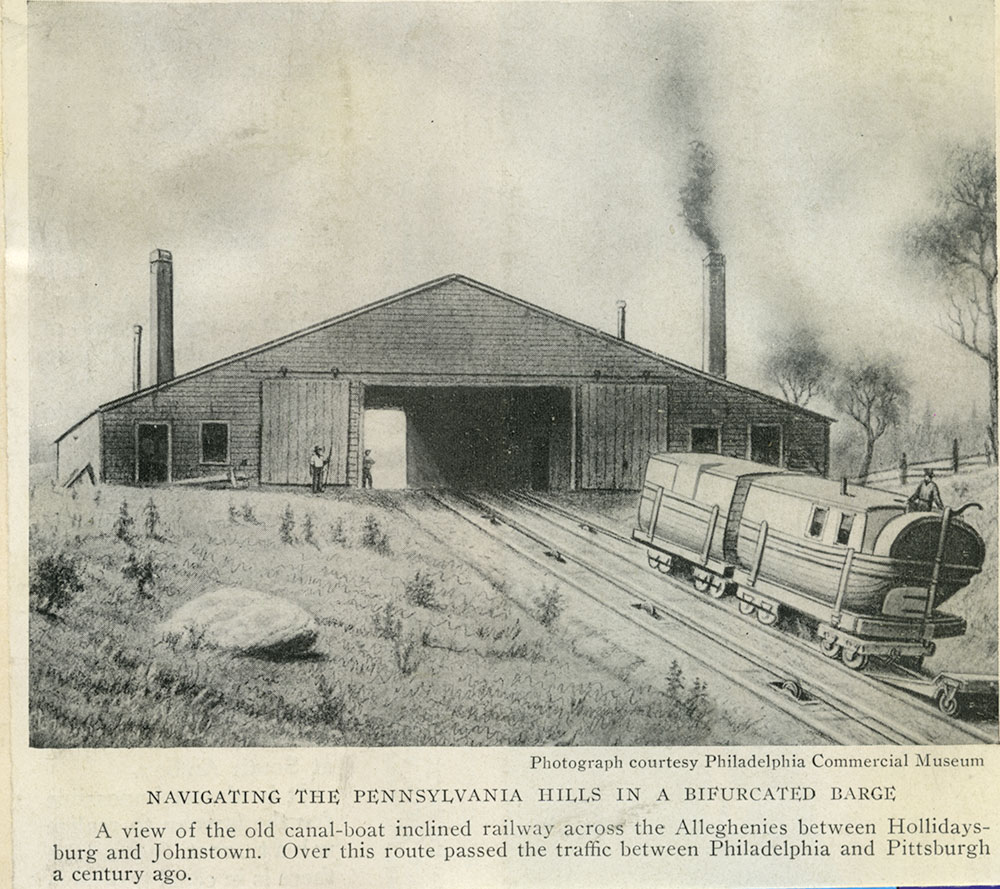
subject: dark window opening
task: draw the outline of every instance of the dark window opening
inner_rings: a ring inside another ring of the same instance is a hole
[[[750,452],[749,457],[752,461],[772,465],[780,465],[782,445],[782,431],[780,425],[753,425],[750,431]]]
[[[837,536],[837,543],[844,545],[848,544],[855,516],[852,514],[843,514],[840,521]]]
[[[822,537],[828,513],[828,509],[823,507],[815,506],[813,511],[808,530],[808,535],[814,538],[818,538]]]
[[[720,432],[719,427],[693,427],[691,430],[691,451],[694,453],[720,453]]]
[[[228,423],[218,422],[203,422],[201,426],[201,462],[224,464],[229,462],[229,428]]]

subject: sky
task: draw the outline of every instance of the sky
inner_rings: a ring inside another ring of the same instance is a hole
[[[992,2],[561,3],[129,4],[32,2],[28,13],[30,404],[33,445],[51,440],[100,403],[130,391],[133,324],[149,325],[149,251],[166,248],[174,254],[176,371],[181,372],[440,276],[457,272],[603,330],[615,331],[615,300],[628,300],[628,339],[691,365],[701,363],[701,265],[706,249],[684,226],[678,197],[692,140],[708,143],[717,159],[711,220],[727,258],[729,378],[771,392],[761,360],[797,323],[815,324],[831,349],[845,357],[856,350],[896,356],[910,378],[915,406],[948,412],[975,405],[985,415],[986,368],[936,330],[941,283],[905,258],[900,237],[907,225],[931,213],[949,147],[995,137]]]

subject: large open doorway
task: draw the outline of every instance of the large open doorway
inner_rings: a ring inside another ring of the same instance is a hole
[[[373,450],[377,469],[382,461],[368,433],[368,413],[405,413],[405,483],[410,487],[450,487],[468,489],[569,488],[571,453],[570,393],[565,387],[365,386],[366,425],[364,448]]]
[[[364,417],[362,467],[368,462],[372,487],[378,489],[401,489],[407,487],[407,457],[406,414],[401,409],[365,409]]]

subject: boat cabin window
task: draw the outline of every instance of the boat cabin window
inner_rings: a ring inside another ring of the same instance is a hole
[[[818,539],[822,538],[828,513],[828,508],[814,505],[807,531],[808,536]]]
[[[855,514],[845,513],[841,515],[836,540],[837,544],[847,545],[849,541],[855,517]]]

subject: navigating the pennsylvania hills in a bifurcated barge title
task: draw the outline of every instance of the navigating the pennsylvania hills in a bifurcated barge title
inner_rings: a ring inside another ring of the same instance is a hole
[[[34,746],[640,746],[768,744],[972,744],[997,742],[997,414],[947,426],[930,406],[922,419],[889,352],[846,359],[825,347],[830,331],[788,325],[758,307],[750,288],[726,287],[727,259],[712,221],[716,158],[710,145],[691,137],[678,158],[671,218],[685,222],[694,260],[671,272],[700,286],[678,288],[655,312],[701,315],[701,366],[675,359],[682,342],[651,349],[630,337],[630,329],[663,321],[635,311],[628,283],[609,296],[606,332],[551,308],[572,305],[573,294],[524,297],[456,272],[367,303],[326,271],[322,297],[345,311],[289,333],[280,299],[247,294],[231,323],[272,338],[197,366],[173,360],[213,311],[185,292],[202,273],[192,252],[169,241],[149,243],[149,291],[128,295],[115,365],[120,394],[98,405],[76,403],[71,385],[58,396],[84,416],[56,438],[54,472],[33,471],[31,498],[30,726]],[[995,150],[979,144],[953,150],[939,207],[913,228],[899,252],[948,292],[941,336],[986,361],[996,402],[995,282]],[[730,378],[736,348],[760,353],[761,374],[753,387]],[[762,326],[752,333],[726,325],[735,301]],[[730,272],[748,248],[733,238]],[[956,371],[955,387],[981,383]]]

